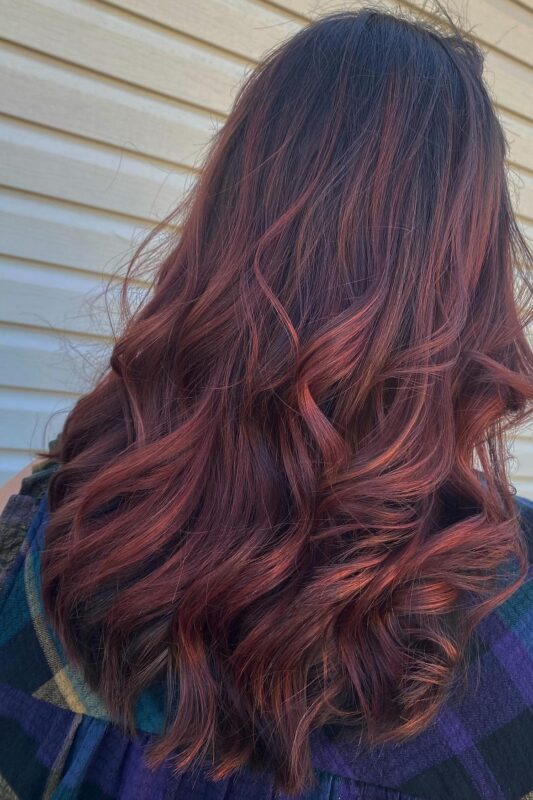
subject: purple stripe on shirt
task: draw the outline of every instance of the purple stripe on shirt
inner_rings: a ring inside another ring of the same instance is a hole
[[[506,800],[505,796],[487,764],[474,744],[471,737],[455,714],[449,709],[445,709],[439,718],[439,726],[455,755],[462,763],[471,779],[476,785],[482,797],[491,798],[491,800]]]

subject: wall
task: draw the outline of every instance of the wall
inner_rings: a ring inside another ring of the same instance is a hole
[[[60,427],[65,411],[92,379],[110,340],[110,325],[103,311],[102,278],[116,273],[146,229],[171,208],[198,168],[207,142],[228,111],[242,77],[266,51],[308,22],[314,15],[356,4],[290,0],[106,0],[0,0],[0,68],[4,73],[0,86],[0,304],[0,482],[24,466]],[[487,76],[511,145],[510,170],[516,190],[516,208],[524,228],[533,232],[533,0],[471,0],[458,8],[486,51]],[[533,436],[521,431],[514,446],[517,459],[513,480],[520,492],[533,498]]]

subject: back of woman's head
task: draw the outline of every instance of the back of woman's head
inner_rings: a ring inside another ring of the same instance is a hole
[[[246,81],[224,126],[217,133],[197,183],[180,207],[182,231],[158,267],[152,293],[128,321],[112,352],[110,369],[69,415],[57,455],[62,463],[50,486],[51,517],[43,566],[43,590],[47,610],[69,653],[121,723],[131,725],[135,702],[143,688],[163,680],[168,688],[168,726],[152,754],[156,761],[172,753],[180,769],[204,757],[218,778],[247,763],[272,769],[286,790],[300,789],[311,776],[309,733],[325,724],[351,726],[372,741],[392,741],[417,733],[432,719],[453,685],[473,625],[510,594],[524,575],[526,554],[507,473],[506,427],[527,419],[533,394],[533,355],[524,333],[527,309],[517,296],[532,259],[511,211],[504,165],[507,145],[482,79],[482,57],[476,47],[459,36],[368,9],[325,16],[269,55]]]

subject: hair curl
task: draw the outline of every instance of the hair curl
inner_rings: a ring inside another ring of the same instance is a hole
[[[524,578],[527,557],[507,472],[506,432],[529,417],[533,395],[533,354],[524,331],[531,318],[531,254],[512,213],[504,161],[508,146],[482,78],[483,54],[463,35],[368,8],[324,16],[269,54],[245,82],[223,127],[215,135],[197,182],[177,209],[182,228],[160,260],[149,297],[131,314],[115,343],[108,370],[69,414],[56,454],[61,464],[50,485],[50,517],[42,568],[45,607],[69,654],[120,724],[134,731],[133,704],[145,688],[164,680],[171,698],[166,728],[149,753],[154,765],[171,756],[178,770],[206,760],[213,778],[225,777],[245,764],[271,769],[286,792],[301,791],[311,780],[310,732],[335,724],[363,732],[369,742],[397,741],[422,731],[448,696],[475,624],[506,598]]]

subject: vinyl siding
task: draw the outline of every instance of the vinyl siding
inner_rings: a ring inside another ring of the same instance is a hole
[[[0,318],[0,482],[19,470],[61,426],[66,411],[99,372],[113,333],[104,310],[103,290],[106,279],[120,269],[145,232],[171,209],[195,175],[211,137],[225,118],[243,78],[262,55],[318,14],[357,4],[305,0],[0,0],[1,33],[0,50]],[[509,165],[517,212],[523,228],[533,239],[533,0],[470,0],[460,5],[463,17],[486,51],[486,74],[511,145]],[[533,498],[533,432],[520,431],[514,445],[513,481],[521,493]]]

